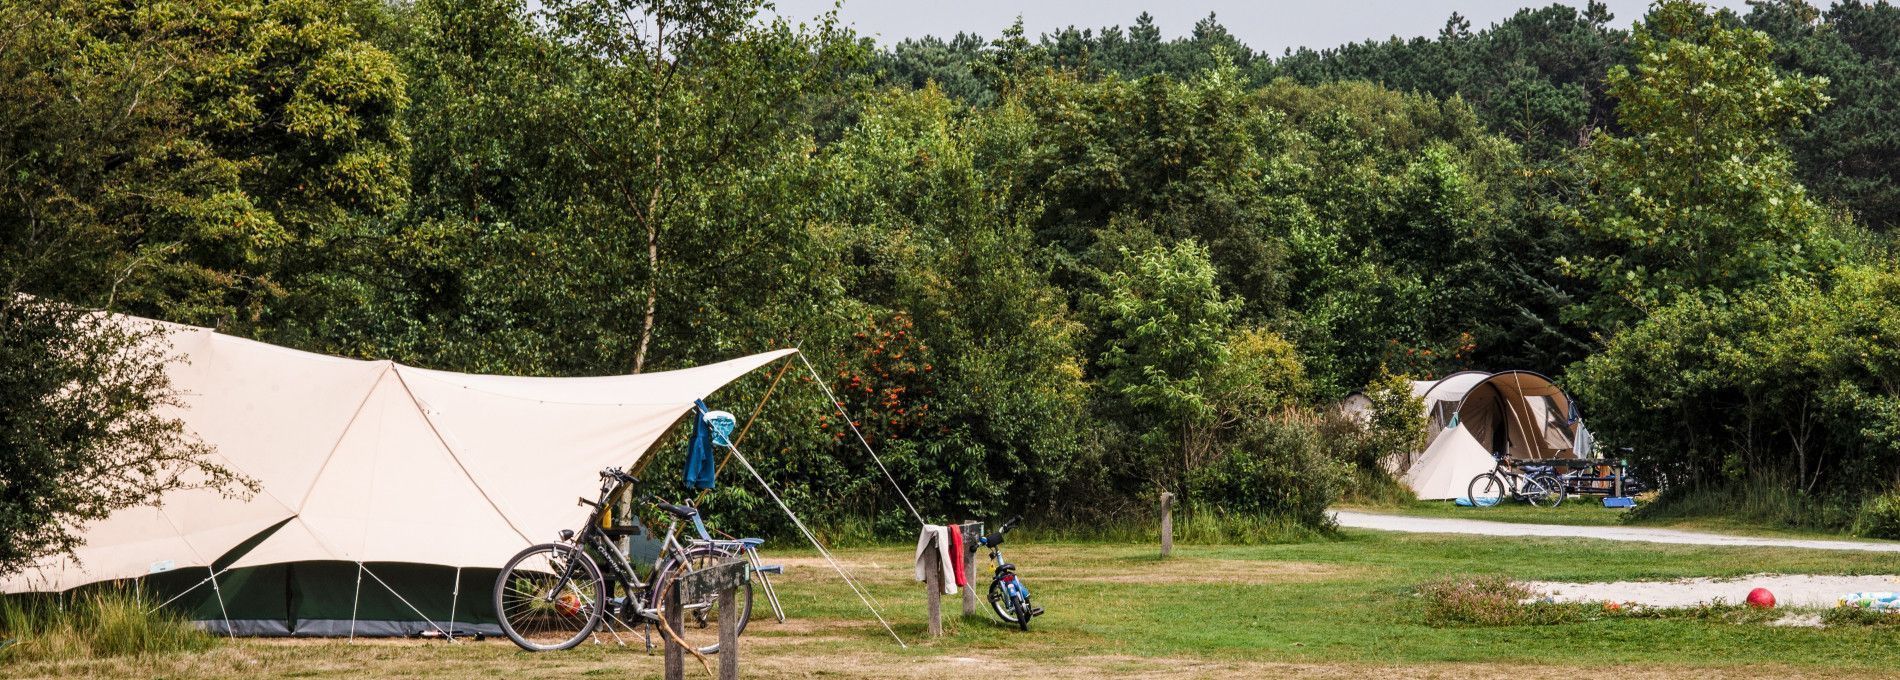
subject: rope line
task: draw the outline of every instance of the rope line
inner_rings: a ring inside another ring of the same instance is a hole
[[[922,527],[927,523],[903,491],[900,485],[868,442],[842,404],[800,349],[797,354],[817,384],[825,393],[829,400],[873,460],[891,483],[897,494]]]
[[[371,570],[367,569],[363,564],[359,562],[359,569],[363,572],[367,573],[388,591],[426,623],[427,623],[438,632],[446,636],[446,632],[431,619],[420,611],[397,591],[385,582]],[[454,639],[449,637],[450,641]],[[352,625],[354,626],[354,619]]]
[[[729,447],[734,455],[759,483],[777,505],[791,518],[795,525],[874,615],[874,616],[900,646],[907,649],[907,645],[882,615],[874,603],[875,599],[864,590],[857,583],[769,485],[744,455],[734,447]]]
[[[218,600],[223,621],[226,627],[227,637],[234,638],[235,632],[231,624],[225,602],[222,596],[221,589],[216,579],[217,572],[212,570],[211,566],[207,565],[207,570],[212,574],[206,578],[211,581],[214,592]]]

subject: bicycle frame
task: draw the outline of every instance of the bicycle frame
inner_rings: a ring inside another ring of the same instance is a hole
[[[598,502],[579,498],[579,503],[593,508],[579,534],[569,531],[562,531],[561,540],[579,549],[588,550],[604,558],[609,574],[608,598],[613,598],[613,582],[622,584],[633,611],[643,618],[658,620],[657,603],[650,602],[648,590],[651,584],[641,579],[630,561],[618,548],[606,530],[600,527],[601,516],[607,511],[609,501],[626,482],[611,478],[602,488]],[[688,555],[687,547],[679,541],[680,520],[675,518],[670,523],[662,541],[662,545],[650,568],[657,575],[669,556],[684,560]],[[698,515],[692,517],[693,529],[699,538],[696,544],[715,544]],[[550,593],[564,592],[575,568],[570,564],[558,578]],[[704,604],[688,604],[684,608],[704,608]]]

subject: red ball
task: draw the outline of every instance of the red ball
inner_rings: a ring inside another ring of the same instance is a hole
[[[1746,599],[1747,604],[1751,607],[1765,609],[1774,607],[1776,603],[1774,595],[1768,590],[1764,588],[1756,588],[1750,591]]]

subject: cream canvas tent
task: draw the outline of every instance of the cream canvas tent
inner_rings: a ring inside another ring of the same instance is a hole
[[[1464,496],[1471,478],[1493,469],[1496,455],[1506,455],[1519,460],[1542,460],[1576,457],[1573,441],[1579,426],[1570,397],[1546,377],[1529,371],[1483,372],[1465,371],[1434,381],[1414,381],[1413,393],[1424,400],[1425,413],[1432,436],[1426,449],[1406,461],[1395,461],[1393,466],[1420,499],[1449,499]]]
[[[180,602],[210,628],[243,634],[312,635],[414,634],[431,628],[494,629],[488,593],[495,571],[512,554],[529,544],[549,541],[586,517],[573,498],[591,493],[603,466],[632,466],[698,398],[794,350],[765,353],[683,370],[611,377],[550,378],[471,375],[421,369],[386,361],[361,361],[307,353],[188,327],[164,325],[176,359],[166,368],[184,403],[176,413],[191,433],[214,447],[219,461],[257,481],[261,491],[245,499],[207,491],[172,492],[158,506],[126,509],[87,527],[76,559],[61,556],[0,579],[4,593],[63,591],[102,581],[143,578],[162,596],[184,594]]]

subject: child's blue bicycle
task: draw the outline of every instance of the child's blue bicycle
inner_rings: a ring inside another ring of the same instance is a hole
[[[1017,517],[1008,521],[995,533],[979,538],[979,544],[990,549],[989,555],[994,567],[988,598],[991,608],[1003,622],[1017,625],[1023,630],[1028,630],[1030,619],[1043,613],[1043,608],[1032,606],[1029,592],[1016,573],[1016,566],[1003,561],[1000,547],[1004,537],[1022,518]]]

